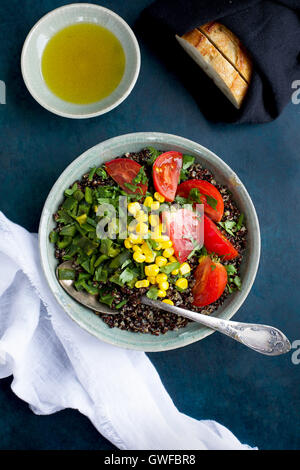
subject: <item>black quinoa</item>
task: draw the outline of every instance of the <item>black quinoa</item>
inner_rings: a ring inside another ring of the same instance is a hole
[[[140,298],[148,289],[121,287],[115,285],[110,293],[114,296],[113,309],[123,298],[128,298],[127,303],[114,315],[95,313],[111,328],[115,327],[133,332],[148,333],[155,335],[164,334],[170,330],[177,330],[187,325],[189,320],[180,316],[149,307],[140,303]],[[211,314],[221,305],[230,294],[228,287],[217,301],[205,307],[196,307],[192,305],[193,270],[198,266],[198,257],[194,256],[188,260],[191,267],[191,273],[188,279],[190,286],[183,292],[179,292],[170,281],[167,298],[173,301],[174,305],[205,314]],[[201,164],[195,162],[188,171],[188,179],[200,179],[208,181],[216,187],[222,195],[224,203],[224,215],[222,220],[233,220],[237,222],[241,213],[236,205],[228,188],[217,183],[213,175],[208,169],[202,168]],[[244,225],[233,237],[219,226],[220,229],[233,245],[239,253],[238,257],[229,261],[221,261],[225,265],[234,265],[238,276],[247,240],[247,230]],[[143,165],[150,184],[148,190],[154,192],[151,186],[152,176],[152,166],[146,165],[150,155],[149,149],[144,149],[139,152],[133,153],[127,153],[121,158],[130,158]],[[116,185],[111,176],[104,180],[95,174],[90,182],[87,173],[77,183],[78,189],[83,189],[87,186],[94,187],[101,185]],[[65,251],[55,248],[55,257],[62,263]],[[81,267],[73,263],[74,268],[81,272]],[[59,230],[61,224],[57,223],[55,230]],[[235,290],[236,286],[231,283],[230,288]],[[59,215],[56,213],[54,219]],[[101,284],[95,282],[96,286]]]

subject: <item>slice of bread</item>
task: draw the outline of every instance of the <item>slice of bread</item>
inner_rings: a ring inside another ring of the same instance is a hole
[[[248,83],[231,63],[206,36],[198,29],[194,29],[180,37],[176,35],[176,38],[182,47],[215,83],[218,87],[232,103],[236,108],[240,108],[241,105],[248,88]]]
[[[216,22],[210,22],[198,28],[213,44],[233,66],[248,83],[250,82],[252,70],[252,62],[246,50],[239,39],[225,26]]]

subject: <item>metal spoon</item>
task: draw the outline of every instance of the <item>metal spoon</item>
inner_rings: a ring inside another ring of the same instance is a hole
[[[236,322],[205,315],[158,301],[152,300],[145,296],[141,296],[141,302],[145,305],[179,315],[206,326],[214,330],[224,334],[240,342],[246,346],[262,354],[273,356],[281,355],[290,351],[291,345],[288,339],[281,331],[274,327],[265,325]],[[111,315],[119,313],[118,310],[113,310],[104,304],[100,303],[94,295],[89,294],[85,291],[77,291],[73,285],[74,281],[70,280],[59,280],[58,275],[58,270],[62,268],[67,269],[72,267],[72,261],[67,261],[57,266],[56,274],[59,282],[66,292],[78,302],[95,311]]]

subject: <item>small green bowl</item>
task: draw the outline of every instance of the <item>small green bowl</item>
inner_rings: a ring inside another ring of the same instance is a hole
[[[140,68],[140,52],[138,43],[134,34],[129,26],[120,16],[108,9],[100,6],[91,4],[80,3],[67,5],[56,9],[47,14],[36,23],[29,33],[24,44],[21,57],[21,68],[24,81],[33,98],[46,109],[60,116],[79,119],[94,117],[108,112],[122,103],[132,90],[138,77]],[[78,105],[67,102],[54,95],[45,83],[41,69],[41,61],[44,49],[52,36],[62,29],[73,24],[81,22],[98,24],[110,30],[119,40],[123,47],[126,58],[125,70],[121,81],[117,88],[107,97],[97,102],[84,105]]]
[[[197,161],[212,171],[217,181],[227,186],[231,192],[240,210],[245,214],[248,232],[248,238],[247,249],[241,265],[242,289],[229,296],[221,307],[215,312],[216,316],[225,319],[230,319],[243,303],[247,296],[255,279],[260,257],[260,233],[257,215],[249,194],[237,176],[226,163],[205,147],[181,137],[162,133],[147,132],[123,135],[108,140],[95,146],[88,150],[70,164],[60,176],[50,192],[44,206],[39,227],[39,240],[41,260],[45,275],[51,289],[59,303],[73,320],[90,333],[104,341],[124,348],[147,351],[164,351],[182,347],[202,339],[214,331],[197,323],[191,322],[185,327],[176,331],[168,331],[165,335],[155,336],[150,334],[134,333],[115,328],[110,328],[97,316],[90,310],[81,305],[71,298],[60,286],[55,275],[55,270],[57,263],[54,254],[54,246],[49,241],[49,233],[56,226],[52,216],[62,202],[64,190],[88,171],[90,167],[98,166],[127,152],[136,152],[150,145],[161,150],[174,150],[195,156]]]

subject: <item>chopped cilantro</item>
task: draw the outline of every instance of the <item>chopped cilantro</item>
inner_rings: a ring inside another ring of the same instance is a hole
[[[96,171],[97,176],[101,177],[104,180],[108,178],[108,175],[106,171],[103,167],[99,167]]]
[[[201,203],[201,197],[200,199],[201,194],[198,188],[192,188],[189,193],[188,200],[190,202],[194,202]]]
[[[146,295],[149,299],[156,300],[158,296],[158,288],[154,286],[151,286],[149,290],[147,291]]]
[[[194,163],[195,159],[195,157],[188,155],[183,155],[182,160],[182,168],[180,174],[180,181],[183,181],[187,179],[188,177],[188,168]]]
[[[146,175],[144,167],[142,166],[139,171],[135,178],[133,178],[132,183],[136,184],[140,183],[142,184],[146,184],[148,183],[148,179]]]
[[[233,220],[227,220],[223,222],[219,222],[219,225],[226,230],[226,232],[233,236],[235,236],[235,232],[238,232],[241,228],[243,225],[244,217],[244,213],[240,214],[239,218],[237,222]]]
[[[217,203],[218,201],[213,197],[209,195],[205,195],[207,204],[209,204],[212,208],[216,210]]]
[[[235,276],[233,280],[234,283],[240,291],[241,288],[241,284],[242,286],[241,280],[239,276]]]
[[[160,267],[160,270],[162,273],[169,274],[174,270],[179,269],[180,265],[180,263],[176,261],[171,263],[165,265],[165,266]]]
[[[228,275],[230,276],[236,273],[237,271],[234,265],[225,265],[225,269],[226,269]]]
[[[243,225],[244,219],[244,215],[242,212],[239,217],[238,221],[236,225],[235,231],[238,232],[241,228]]]
[[[92,167],[94,168],[91,168],[88,178],[89,181],[92,181],[95,174],[97,168],[96,167]]]
[[[235,226],[236,226],[236,222],[232,220],[227,220],[224,222],[219,222],[219,225],[223,228],[224,228],[226,232],[233,236],[234,236]]]
[[[137,272],[133,269],[128,268],[130,267],[126,267],[124,271],[119,275],[119,280],[124,284],[128,282],[133,281],[137,276]]]
[[[176,195],[175,199],[175,203],[176,202],[181,205],[184,205],[188,203],[188,199],[185,198],[178,195]]]
[[[150,156],[147,162],[147,163],[149,166],[153,165],[157,157],[162,153],[158,151],[158,150],[151,146],[147,148],[148,152],[149,150]]]

